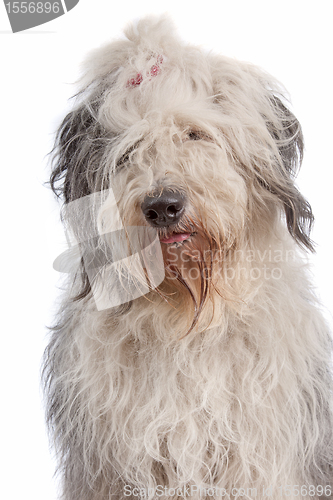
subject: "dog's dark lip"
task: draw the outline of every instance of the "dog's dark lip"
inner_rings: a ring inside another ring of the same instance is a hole
[[[166,244],[182,244],[195,234],[196,233],[184,232],[173,232],[168,235],[168,236],[160,238],[160,242]]]

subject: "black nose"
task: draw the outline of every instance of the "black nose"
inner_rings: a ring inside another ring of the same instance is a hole
[[[154,194],[146,196],[141,206],[142,211],[149,224],[155,227],[167,227],[178,223],[182,216],[185,209],[185,196],[181,193],[173,191],[169,189],[164,189],[155,195]]]

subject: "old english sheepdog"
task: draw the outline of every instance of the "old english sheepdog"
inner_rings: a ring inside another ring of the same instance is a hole
[[[125,37],[96,50],[87,59],[74,107],[60,125],[55,144],[50,185],[63,202],[62,217],[68,231],[70,246],[54,265],[67,274],[68,285],[45,357],[44,380],[48,409],[47,420],[59,463],[63,500],[226,498],[290,499],[332,498],[333,477],[332,340],[313,293],[305,257],[314,247],[309,235],[313,219],[311,208],[296,186],[294,178],[302,159],[303,139],[300,125],[290,110],[280,84],[258,68],[184,44],[166,18],[146,18],[125,30]]]

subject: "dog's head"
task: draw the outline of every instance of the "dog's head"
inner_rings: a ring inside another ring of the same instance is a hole
[[[195,304],[194,324],[212,286],[219,289],[213,278],[216,255],[225,256],[240,248],[269,244],[270,238],[283,218],[285,227],[300,246],[313,249],[309,234],[313,218],[310,206],[295,187],[294,178],[302,159],[303,141],[299,123],[287,107],[279,85],[270,77],[251,65],[207,53],[179,41],[167,19],[146,19],[126,30],[126,38],[112,43],[92,53],[86,62],[82,88],[73,111],[66,116],[58,131],[51,182],[52,190],[64,197],[65,204],[111,188],[124,227],[153,227],[160,238],[167,278],[172,279],[185,289]],[[112,210],[108,212],[106,199],[100,218],[105,232],[114,230]],[[86,279],[80,297],[89,293],[89,284]],[[194,268],[198,270],[198,279],[188,277]]]

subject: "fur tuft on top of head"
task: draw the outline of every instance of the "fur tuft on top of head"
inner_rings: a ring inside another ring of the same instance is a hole
[[[125,38],[110,42],[99,48],[92,51],[85,60],[83,67],[84,76],[82,80],[84,86],[88,85],[100,78],[110,78],[110,76],[125,72],[129,70],[133,72],[138,71],[149,70],[150,59],[157,54],[162,54],[168,57],[169,60],[173,60],[179,62],[182,44],[176,32],[175,26],[169,17],[165,16],[161,17],[148,17],[140,20],[136,23],[131,23],[124,31]]]

